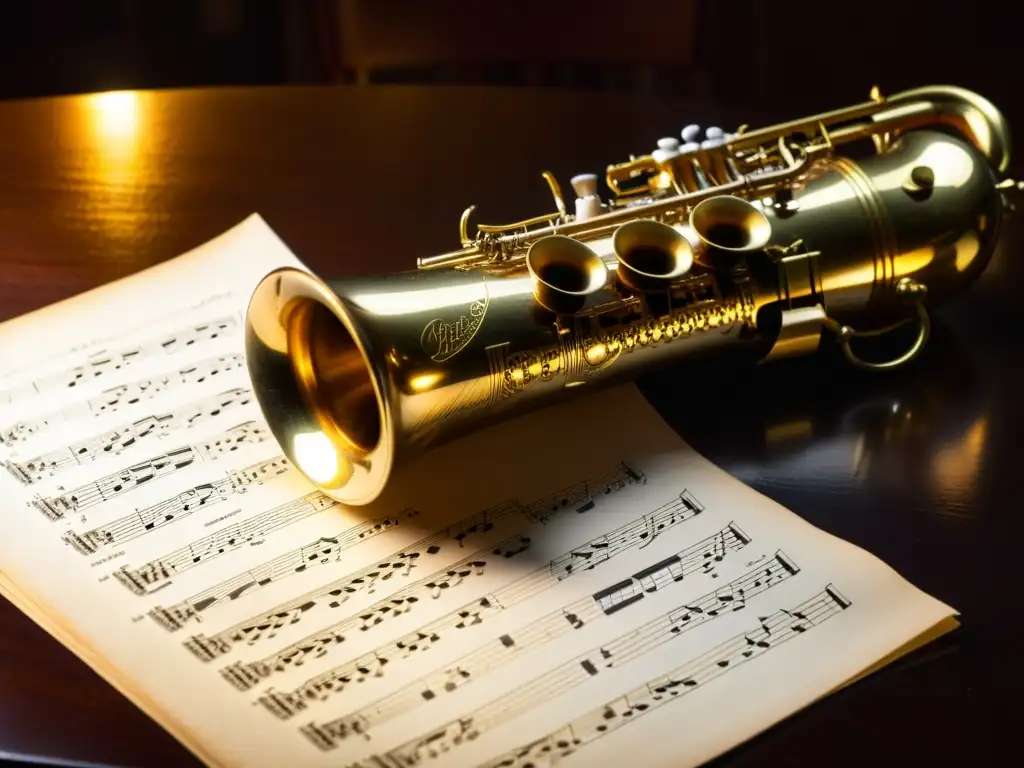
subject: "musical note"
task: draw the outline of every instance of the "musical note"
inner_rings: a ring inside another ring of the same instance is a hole
[[[757,628],[740,633],[666,674],[655,677],[628,693],[600,705],[540,738],[507,751],[483,764],[480,768],[524,768],[528,765],[542,768],[574,753],[657,708],[698,690],[709,682],[822,624],[852,605],[830,584],[824,590],[792,610],[781,610],[761,619]],[[307,733],[309,738],[323,750],[324,746]],[[408,748],[399,753],[399,759],[410,753]],[[793,631],[801,620],[802,632]],[[797,613],[806,617],[802,620],[795,619]]]
[[[488,550],[480,550],[452,567],[426,577],[357,614],[297,642],[268,657],[254,662],[233,664],[222,670],[222,676],[238,689],[247,690],[274,674],[302,665],[311,657],[319,659],[343,643],[349,634],[365,632],[389,619],[409,613],[416,604],[438,598],[444,590],[455,586],[472,574],[482,575],[490,557],[502,558],[524,551],[529,540],[517,535]],[[550,563],[477,601],[464,606],[417,631],[416,635],[439,637],[441,632],[452,628],[461,629],[481,623],[486,616],[521,602],[557,585],[561,580],[552,577]],[[318,698],[324,699],[328,692],[340,692],[351,680],[350,665],[344,665],[304,683],[304,689],[316,690]],[[645,540],[635,533],[632,541],[623,539],[615,549],[612,556],[639,545]],[[644,517],[620,529],[636,531],[643,528]],[[390,658],[398,648],[392,647],[376,655]],[[279,711],[284,708],[280,697],[273,702]],[[411,643],[410,637],[398,642]],[[687,519],[680,515],[677,522]],[[714,546],[710,540],[704,546]],[[696,563],[704,559],[698,555]],[[554,624],[550,616],[547,623]]]
[[[50,412],[30,420],[19,422],[0,431],[0,444],[10,447],[38,436],[50,429],[54,429],[69,425],[79,419],[102,416],[126,409],[187,386],[197,385],[245,366],[244,354],[232,354],[209,358],[166,374],[140,379],[105,390],[98,395],[56,411]]]
[[[554,516],[567,509],[574,509],[581,514],[591,510],[596,504],[596,499],[623,489],[630,484],[645,484],[646,479],[642,472],[635,471],[621,462],[615,469],[600,476],[586,480],[536,500],[527,507],[525,514],[535,522],[544,523]]]
[[[111,377],[115,373],[156,355],[173,355],[201,343],[235,335],[239,332],[240,320],[238,314],[218,318],[190,326],[180,331],[152,336],[135,345],[123,347],[110,351],[101,351],[90,355],[84,363],[61,372],[33,380],[17,387],[0,392],[0,402],[12,403],[38,395],[45,395],[51,392],[81,388],[94,381]]]
[[[134,569],[125,566],[114,572],[115,578],[133,593],[143,595],[158,587],[165,580],[241,547],[263,540],[269,535],[288,526],[336,506],[338,502],[317,491],[280,505],[243,522],[230,525],[216,532]],[[333,545],[336,552],[386,532],[397,526],[404,520],[419,514],[413,510],[406,510],[403,514],[367,521],[349,530],[340,537],[320,540],[303,549],[303,560],[313,560],[330,554],[332,547],[322,548],[324,544]]]
[[[318,608],[336,609],[361,592],[374,593],[378,583],[387,583],[399,577],[407,577],[428,558],[433,558],[447,553],[446,545],[454,541],[461,549],[468,537],[489,533],[497,524],[519,516],[524,524],[533,522],[542,523],[530,509],[514,501],[508,501],[469,516],[396,552],[359,572],[347,575],[265,612],[238,623],[212,637],[197,635],[184,643],[201,661],[208,661],[227,652],[237,643],[255,644],[273,638],[282,628],[300,622]],[[242,575],[199,595],[194,596],[170,609],[157,609],[153,618],[168,631],[175,631],[200,614],[195,606],[201,604],[207,608],[219,601],[230,584],[252,582],[250,577]],[[571,488],[576,488],[585,484],[592,487],[610,488],[618,477],[627,477],[629,472],[637,473],[619,462],[615,467]],[[493,555],[487,549],[471,556],[463,562],[481,561]],[[572,492],[568,490],[558,498],[569,498]],[[516,535],[517,546],[523,545]],[[510,552],[515,546],[503,551]]]
[[[606,535],[593,540],[551,563],[551,573],[561,580],[580,570],[590,570],[613,556],[624,546],[631,547],[635,541],[649,543],[667,529],[702,512],[704,508],[685,489],[677,498],[642,518]]]
[[[91,555],[101,548],[126,542],[224,502],[233,494],[243,494],[252,486],[266,483],[284,476],[294,469],[285,456],[279,456],[272,459],[256,463],[240,470],[230,470],[224,477],[209,483],[203,483],[180,493],[175,496],[85,532],[68,531],[63,534],[64,541],[82,555]]]
[[[673,610],[609,642],[603,644],[536,677],[511,693],[492,700],[476,709],[471,719],[474,739],[543,703],[555,698],[601,674],[604,670],[624,665],[674,639],[696,625],[692,624],[680,627],[677,623],[678,609]],[[459,718],[370,759],[389,760],[401,765],[416,765],[427,756],[444,754],[460,744],[457,735],[465,732],[456,725],[470,718]],[[776,557],[768,567],[772,573],[772,581],[763,582],[761,592],[793,575]],[[749,590],[761,569],[756,569],[738,578],[730,585],[734,591]],[[301,730],[321,750],[325,749],[325,732],[320,728],[314,737],[308,727]],[[600,717],[605,720],[621,716],[613,704],[602,706]],[[718,592],[711,592],[696,600],[700,604],[713,605],[719,602]],[[731,661],[731,655],[723,652],[714,662]],[[715,615],[706,610],[702,615],[704,622],[713,621]],[[743,639],[738,652],[750,650]],[[367,723],[361,722],[360,727],[365,734]],[[827,605],[838,605],[830,597]]]
[[[173,633],[191,619],[199,619],[202,612],[225,601],[233,601],[287,577],[304,572],[312,567],[339,562],[344,551],[373,536],[385,533],[395,528],[399,519],[419,514],[414,510],[406,510],[402,515],[363,523],[329,537],[322,536],[316,540],[254,568],[169,608],[158,606],[150,610],[148,615],[162,627]],[[325,509],[334,506],[338,502],[316,493],[312,494]],[[168,576],[157,573],[146,573],[141,578],[159,580]],[[204,647],[202,639],[196,647]],[[198,556],[190,550],[192,557]]]
[[[238,425],[201,443],[179,447],[143,462],[138,463],[86,485],[55,497],[36,497],[31,504],[53,522],[62,519],[66,515],[110,500],[180,470],[198,463],[216,460],[224,455],[230,454],[246,444],[257,444],[272,438],[268,428],[260,422],[250,421]]]
[[[731,533],[735,528],[730,524],[725,537],[715,534],[682,551],[671,559],[644,569],[633,577],[550,613],[517,631],[503,635],[390,695],[369,705],[350,715],[318,725],[318,740],[337,743],[355,733],[368,738],[371,729],[473,681],[505,664],[521,651],[531,651],[585,626],[592,626],[601,619],[636,602],[623,596],[637,594],[635,587],[643,579],[652,584],[650,592],[678,584],[677,569],[686,574],[703,574],[704,555],[718,546],[719,539],[726,541],[726,552],[738,551],[749,544],[749,538]],[[365,661],[363,657],[307,681],[297,689],[287,692],[272,691],[258,699],[265,708],[280,719],[287,719],[306,709],[313,703],[325,701],[357,681],[352,669]],[[430,636],[434,642],[453,628],[458,629],[468,626],[465,617],[474,616],[480,621],[531,597],[534,593],[521,589],[506,597],[505,589],[489,594],[478,604],[471,604],[417,630],[417,636]],[[386,659],[390,670],[411,654],[407,637],[397,643],[387,643],[369,654],[369,658]],[[640,590],[638,599],[650,591]]]
[[[241,408],[253,402],[251,389],[235,388],[189,404],[171,412],[148,416],[129,424],[120,426],[100,435],[24,461],[9,461],[4,465],[18,481],[26,485],[32,484],[67,469],[85,464],[107,456],[117,455],[147,439],[163,437],[173,431],[183,431],[236,408]]]
[[[266,613],[240,623],[220,633],[213,642],[199,635],[185,644],[203,661],[211,660],[206,649],[213,648],[229,649],[233,643],[244,642],[251,644],[273,638],[282,627],[297,623],[323,599],[329,608],[337,608],[353,596],[363,591],[374,593],[378,582],[387,582],[393,578],[410,575],[423,556],[435,556],[442,551],[441,541],[450,540],[470,526],[482,531],[492,529],[492,524],[519,511],[516,506],[506,505],[471,516],[355,573],[347,575]],[[302,558],[303,548],[228,580],[169,609],[156,609],[149,615],[168,631],[175,631],[203,611],[227,599],[236,599],[246,592],[303,571],[308,564]]]
[[[485,572],[489,555],[497,554],[500,558],[508,545],[519,547],[520,537],[516,536],[491,550],[482,550],[439,573],[433,574],[412,584],[348,618],[286,647],[269,657],[252,662],[231,664],[221,671],[222,676],[239,690],[247,690],[277,672],[283,672],[302,665],[312,658],[320,658],[345,641],[349,635],[366,632],[388,620],[411,612],[418,603],[439,597],[444,584],[454,587],[473,576],[482,576]]]

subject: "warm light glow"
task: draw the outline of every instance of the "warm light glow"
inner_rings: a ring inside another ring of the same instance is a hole
[[[987,420],[982,416],[971,427],[958,442],[942,449],[935,457],[932,463],[933,482],[948,496],[970,498],[977,480],[987,436]]]
[[[132,91],[98,93],[90,98],[90,105],[93,109],[95,130],[97,136],[105,147],[110,148],[122,147],[128,142],[134,144],[137,137],[139,125],[139,93]]]
[[[894,263],[895,278],[911,275],[915,274],[929,265],[935,257],[935,249],[931,246],[926,246],[899,255],[895,258]]]
[[[329,484],[337,477],[338,457],[336,450],[327,436],[321,431],[316,432],[295,434],[293,444],[296,463],[302,472],[314,483]]]
[[[917,159],[917,164],[929,166],[935,170],[935,187],[960,187],[966,185],[971,179],[975,166],[970,154],[964,149],[955,145],[942,143],[928,145]],[[897,189],[907,182],[907,170],[902,167],[897,167],[892,170],[874,177],[874,182],[878,189],[883,190]]]
[[[444,378],[442,373],[438,372],[432,372],[412,376],[409,381],[409,385],[412,390],[416,392],[423,392],[432,388]]]
[[[955,266],[958,272],[962,272],[968,268],[974,261],[980,250],[981,244],[977,234],[973,232],[966,232],[959,238],[955,244]]]
[[[408,289],[384,293],[357,293],[352,295],[352,302],[374,315],[390,316],[416,313],[450,307],[466,307],[475,302],[488,298],[492,300],[509,295],[533,293],[532,283],[526,279],[507,279],[490,281],[473,281],[456,285],[446,285],[434,288]]]
[[[85,201],[86,215],[103,226],[109,236],[119,239],[134,239],[145,223],[145,207],[138,205],[137,198],[146,188],[145,182],[154,177],[154,170],[147,160],[155,156],[142,150],[150,138],[144,129],[146,113],[143,94],[132,91],[117,91],[86,96],[80,102],[82,106],[79,140],[85,140],[83,156],[88,164],[86,170],[91,183],[86,186]]]

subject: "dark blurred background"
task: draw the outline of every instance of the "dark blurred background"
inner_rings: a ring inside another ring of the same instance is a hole
[[[831,107],[865,95],[874,82],[889,92],[928,82],[950,82],[979,90],[1003,107],[1013,123],[1020,108],[1015,102],[1023,58],[1016,52],[1017,26],[1005,13],[1012,3],[902,0],[825,3],[773,0],[624,0],[480,2],[461,0],[43,0],[0,3],[0,98],[33,97],[107,90],[232,85],[359,83],[489,84],[631,92],[769,108],[786,115],[794,108]]]
[[[551,203],[537,173],[545,167],[561,177],[622,159],[622,146],[642,151],[686,121],[722,114],[763,125],[867,100],[872,84],[889,93],[929,84],[957,84],[990,98],[1023,135],[1021,26],[1009,0],[864,0],[849,4],[795,0],[76,0],[0,0],[0,101],[128,89],[241,88],[146,102],[147,143],[121,145],[118,121],[104,127],[79,105],[15,105],[3,112],[0,151],[0,312],[10,317],[184,252],[258,210],[304,260],[377,271],[378,244],[385,241],[391,265],[456,247],[456,218],[470,201],[490,219],[526,218]],[[923,588],[946,599],[968,618],[955,653],[872,679],[809,711],[802,725],[735,760],[739,765],[818,765],[828,739],[828,765],[1000,765],[995,752],[1016,747],[1022,612],[1006,609],[1020,539],[1018,442],[1021,434],[1020,286],[1024,277],[1019,218],[981,290],[947,313],[920,365],[905,377],[864,379],[805,360],[738,379],[703,374],[700,408],[677,393],[678,378],[655,379],[644,391],[667,412],[687,410],[687,438],[710,459],[812,522],[870,550]],[[11,612],[0,617],[0,736],[21,750],[163,765],[156,726],[130,717],[129,707]],[[429,190],[401,220],[392,222],[393,179]],[[281,85],[346,87],[344,96],[303,87],[258,97],[247,89]],[[543,89],[514,100],[502,88],[441,93],[452,84]],[[558,98],[572,91],[628,94],[623,98]],[[368,188],[345,189],[346,174],[372,178]],[[381,156],[392,141],[407,142],[394,158]],[[578,103],[615,106],[588,111],[577,115]],[[1024,177],[1019,155],[1011,173]]]

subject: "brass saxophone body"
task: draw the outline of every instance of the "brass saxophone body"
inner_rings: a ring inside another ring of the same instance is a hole
[[[706,354],[747,355],[752,364],[814,353],[827,337],[839,344],[852,365],[881,371],[911,361],[928,340],[931,310],[971,284],[985,268],[996,246],[1008,188],[1010,136],[1005,120],[989,101],[964,89],[939,85],[882,98],[875,88],[866,103],[757,130],[713,131],[700,143],[684,128],[682,140],[663,139],[654,153],[606,168],[607,201],[597,195],[596,175],[574,176],[575,210],[569,212],[555,178],[545,173],[557,210],[525,221],[468,231],[472,207],[461,218],[462,249],[421,260],[415,270],[389,275],[327,281],[302,270],[282,269],[265,276],[251,299],[246,322],[246,355],[255,393],[270,428],[291,460],[323,493],[350,505],[368,504],[379,496],[397,466],[433,446],[494,422],[685,359],[698,363]],[[882,334],[909,324],[916,326],[915,340],[897,358],[870,363],[853,350],[856,337]]]

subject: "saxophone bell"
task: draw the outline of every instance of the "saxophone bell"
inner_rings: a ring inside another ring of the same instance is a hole
[[[618,277],[626,287],[641,292],[660,291],[686,275],[692,268],[694,259],[692,246],[682,233],[675,228],[651,219],[643,219],[626,223],[617,229],[613,237],[613,248],[618,264]]]
[[[363,496],[356,495],[374,472],[390,472],[394,427],[389,394],[380,367],[371,364],[375,353],[352,307],[318,277],[298,269],[285,268],[269,273],[257,287],[249,303],[245,332],[246,361],[259,403],[283,452],[302,474],[324,492],[356,504],[369,503],[379,490]]]
[[[534,296],[538,304],[558,315],[572,315],[584,309],[590,299],[606,286],[609,272],[608,267],[596,252],[578,240],[560,235],[552,235],[536,241],[530,248],[525,259],[528,270],[534,284]]]
[[[690,227],[703,244],[697,255],[697,261],[707,267],[726,270],[732,267],[742,254],[762,250],[769,242],[772,235],[772,226],[766,214],[758,207],[742,198],[722,195],[705,199],[694,206],[689,217]]]

